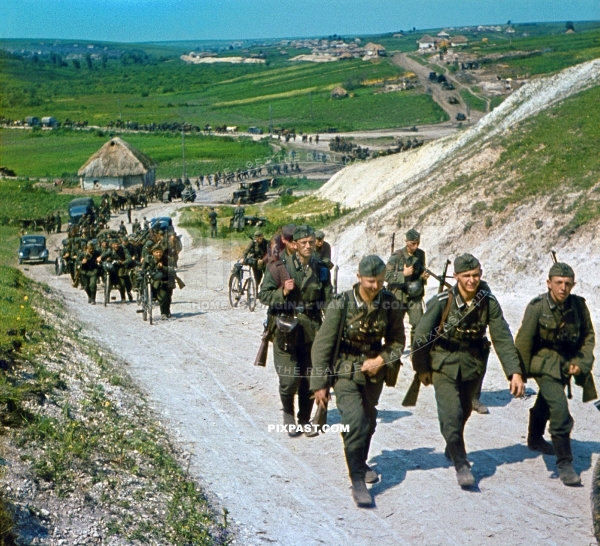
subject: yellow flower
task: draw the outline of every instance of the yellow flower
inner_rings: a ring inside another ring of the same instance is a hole
[[[26,301],[28,300],[28,296],[26,294],[23,299]]]
[[[21,305],[20,308],[23,309],[24,309],[24,305]]]
[[[16,320],[20,320],[20,317],[18,316],[17,315]]]

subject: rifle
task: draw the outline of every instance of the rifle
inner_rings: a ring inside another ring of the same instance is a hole
[[[441,293],[445,288],[452,289],[452,285],[446,281],[446,274],[447,270],[450,260],[447,260],[443,271],[442,275],[438,276],[430,270],[426,268],[425,271],[426,272],[440,283],[438,293]]]
[[[551,252],[551,255],[553,263],[557,263],[558,262],[556,253],[553,249]]]
[[[269,342],[271,341],[275,330],[275,321],[269,310],[267,315],[267,319],[265,320],[264,331],[261,338],[261,343],[256,357],[254,362],[254,366],[260,366],[265,367],[267,362]]]
[[[176,273],[175,274],[175,280],[179,289],[183,289],[186,286],[184,282],[180,279]]]
[[[391,254],[393,254],[395,249],[395,231],[392,235],[391,242]]]
[[[79,284],[81,273],[81,266],[79,265],[77,266],[76,267],[76,272],[73,280],[72,285],[74,288],[77,288]]]

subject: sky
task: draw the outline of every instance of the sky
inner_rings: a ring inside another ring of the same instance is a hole
[[[126,42],[271,38],[298,36],[310,36],[375,34],[416,28],[421,29],[472,25],[528,22],[600,20],[600,0],[294,0],[4,0],[0,5],[0,38],[45,38]]]

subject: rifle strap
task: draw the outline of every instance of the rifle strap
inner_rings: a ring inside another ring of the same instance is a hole
[[[438,337],[434,338],[437,340],[443,331],[444,325],[449,315],[453,297],[453,292],[449,291],[448,299],[444,310],[442,314],[441,320],[439,325],[438,332],[439,332]],[[432,345],[432,350],[435,345],[435,339]]]

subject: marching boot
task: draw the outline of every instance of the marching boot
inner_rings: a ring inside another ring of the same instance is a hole
[[[377,483],[379,480],[379,476],[366,462],[368,460],[368,456],[369,452],[372,435],[370,435],[367,440],[366,447],[365,445],[365,482],[369,484]]]
[[[484,374],[482,374],[479,380],[477,389],[473,397],[472,402],[472,408],[476,413],[481,414],[489,414],[489,410],[487,406],[480,401],[481,394],[482,390],[482,385],[484,377]]]
[[[365,473],[364,468],[366,464],[364,454],[364,449],[357,449],[353,450],[345,450],[346,459],[349,470],[352,487],[352,497],[357,506],[361,508],[370,508],[375,506],[374,500],[366,486],[365,479]]]
[[[475,486],[475,479],[470,469],[470,465],[466,462],[461,466],[456,469],[457,480],[461,488],[469,488]]]
[[[294,427],[293,431],[288,429],[288,436],[292,437],[296,437],[300,435],[301,431],[295,429],[296,424],[296,420],[294,414],[294,396],[284,395],[280,394],[280,398],[282,403],[283,417],[283,424],[287,427]]]
[[[552,443],[557,459],[557,464],[559,477],[565,486],[577,486],[581,485],[581,478],[576,472],[572,464],[573,458],[571,448],[570,437],[562,437],[552,436]]]
[[[374,500],[366,486],[364,477],[356,477],[352,479],[352,496],[354,501],[358,507],[363,508],[370,508],[375,506]]]
[[[133,300],[133,296],[131,291],[128,291],[127,293],[129,301],[132,302]]]
[[[527,441],[527,447],[533,451],[538,451],[546,455],[555,455],[555,451],[552,445],[543,438],[543,435],[545,431],[547,421],[537,414],[532,407],[529,411],[530,414]]]

